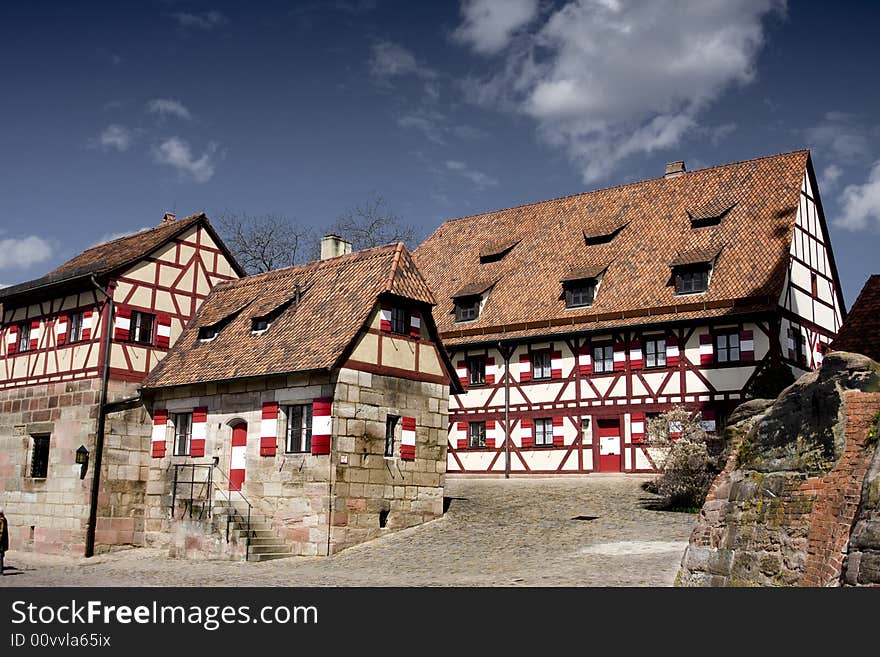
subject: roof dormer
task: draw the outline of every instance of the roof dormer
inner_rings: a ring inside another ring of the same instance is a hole
[[[483,264],[500,261],[521,241],[519,240],[501,240],[503,241],[494,242],[484,245],[480,250],[479,254],[480,262]]]
[[[737,203],[728,199],[716,198],[704,204],[687,210],[687,213],[691,223],[691,228],[701,228],[720,224],[724,218]]]
[[[708,289],[712,271],[722,247],[713,246],[709,247],[696,248],[680,251],[670,264],[676,296],[706,293]]]

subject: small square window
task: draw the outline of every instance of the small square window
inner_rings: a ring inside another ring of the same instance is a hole
[[[596,281],[592,279],[577,281],[565,284],[564,293],[565,291],[565,302],[567,308],[584,307],[590,306],[594,303],[596,288]]]
[[[312,420],[312,404],[300,404],[285,406],[285,415],[287,419],[286,438],[285,449],[286,453],[311,452]]]
[[[486,446],[486,422],[469,422],[468,446],[474,448],[481,448]]]
[[[151,344],[153,340],[153,328],[155,316],[151,314],[138,311],[131,311],[131,319],[130,341],[142,344]]]
[[[646,338],[644,344],[645,368],[661,368],[666,366],[666,347],[665,338]]]
[[[32,437],[33,443],[33,450],[31,460],[31,467],[30,474],[31,478],[37,478],[39,479],[46,478],[48,473],[49,449],[50,435],[35,435]]]
[[[30,322],[26,322],[19,325],[19,334],[18,351],[22,352],[30,350],[30,337],[31,327]]]
[[[715,343],[716,351],[715,358],[717,363],[738,362],[740,359],[740,353],[739,336],[738,332],[717,334],[715,337]]]
[[[485,384],[486,359],[483,357],[471,357],[467,359],[468,377],[468,385],[481,385]]]
[[[455,308],[456,322],[472,321],[477,319],[479,314],[479,308],[480,300],[478,296],[474,298],[467,298],[455,300]]]
[[[69,325],[67,341],[70,343],[77,342],[82,340],[82,329],[84,314],[81,310],[80,312],[76,312],[70,315],[69,320]]]
[[[172,417],[174,428],[174,456],[188,456],[190,451],[192,424],[192,413],[175,413]]]
[[[407,313],[403,308],[395,307],[391,311],[391,331],[394,333],[403,335],[408,333]]]
[[[676,294],[693,294],[706,292],[708,286],[709,268],[708,264],[692,265],[677,268],[675,272],[675,290]]]
[[[386,428],[385,441],[384,456],[389,457],[394,456],[395,442],[397,427],[399,423],[400,417],[395,415],[388,415],[386,419]]]
[[[552,377],[551,362],[551,355],[549,351],[538,351],[532,353],[532,379],[548,379]]]
[[[261,317],[263,318],[252,318],[252,325],[251,329],[252,333],[258,333],[265,332],[269,327],[269,322],[267,318]]]
[[[593,373],[600,373],[613,372],[614,368],[613,353],[613,345],[609,345],[593,346]]]
[[[548,446],[553,444],[553,429],[552,418],[539,418],[534,421],[534,432],[535,436],[534,443],[537,446]]]

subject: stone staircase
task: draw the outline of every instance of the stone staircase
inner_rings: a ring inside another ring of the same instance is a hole
[[[275,531],[269,518],[251,507],[250,521],[248,526],[248,504],[242,500],[215,499],[213,509],[215,527],[225,536],[228,522],[229,540],[239,543],[244,553],[248,533],[250,537],[248,562],[257,562],[294,556],[290,545]]]

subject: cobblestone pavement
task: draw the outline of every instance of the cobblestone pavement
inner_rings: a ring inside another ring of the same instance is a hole
[[[444,518],[349,549],[331,557],[297,557],[259,563],[169,560],[162,551],[147,548],[123,550],[86,559],[11,551],[7,553],[8,576],[0,578],[0,586],[576,586],[671,586],[696,517],[690,514],[652,511],[644,507],[651,496],[638,487],[644,478],[631,475],[592,475],[581,477],[510,479],[449,478],[446,494],[454,498]],[[596,517],[592,520],[574,520],[575,516]]]

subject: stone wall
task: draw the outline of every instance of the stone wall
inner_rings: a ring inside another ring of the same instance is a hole
[[[384,533],[419,524],[441,516],[443,512],[443,487],[446,465],[448,401],[449,387],[442,385],[343,369],[339,372],[334,409],[334,434],[333,509],[331,535],[331,553],[374,538]],[[384,456],[386,420],[388,414],[416,418],[416,458],[412,461],[399,459],[399,425],[393,457]]]
[[[217,459],[214,481],[226,489],[231,455],[232,426],[247,422],[246,473],[241,493],[258,512],[266,516],[297,555],[325,555],[403,527],[409,527],[442,515],[448,402],[448,386],[343,369],[331,374],[303,374],[188,386],[158,391],[150,402],[152,408],[166,408],[169,414],[206,406],[208,415],[205,457],[173,456],[171,445],[173,430],[169,427],[166,457],[150,459],[147,493],[147,544],[166,547],[178,554],[223,556],[210,541],[201,546],[194,536],[180,540],[179,520],[169,518],[174,464],[210,465]],[[260,455],[261,411],[263,402],[276,401],[282,409],[287,404],[310,403],[319,397],[333,397],[331,454],[285,453],[286,418],[279,412],[276,455]],[[386,415],[416,417],[416,461],[402,461],[398,456],[384,457]],[[207,519],[201,524],[207,535],[214,531]],[[242,501],[241,495],[228,493],[230,501]]]
[[[840,353],[829,356],[819,372],[807,374],[780,395],[773,405],[727,428],[726,436],[733,449],[723,472],[717,477],[710,490],[685,553],[677,579],[679,586],[771,586],[780,585],[829,586],[840,585],[851,535],[870,537],[875,515],[870,490],[869,464],[877,459],[876,421],[880,406],[880,366],[863,357]],[[864,545],[867,552],[851,555],[849,562],[857,571],[864,554],[868,554],[866,574],[849,575],[857,583],[871,578],[874,545],[869,537],[861,543],[855,539],[853,547]],[[852,532],[858,514],[865,529]]]
[[[78,555],[84,553],[93,471],[96,422],[101,385],[99,379],[80,380],[22,387],[0,391],[0,503],[10,521],[10,541],[12,549]],[[96,530],[96,553],[120,545],[142,545],[144,530],[143,517],[145,485],[147,472],[144,455],[149,443],[149,427],[145,410],[141,408],[108,415]],[[50,435],[47,478],[30,477],[34,435]],[[113,401],[137,395],[137,384],[110,381],[107,400]],[[80,478],[81,467],[75,463],[75,453],[80,444],[90,451],[90,463],[84,479]]]

